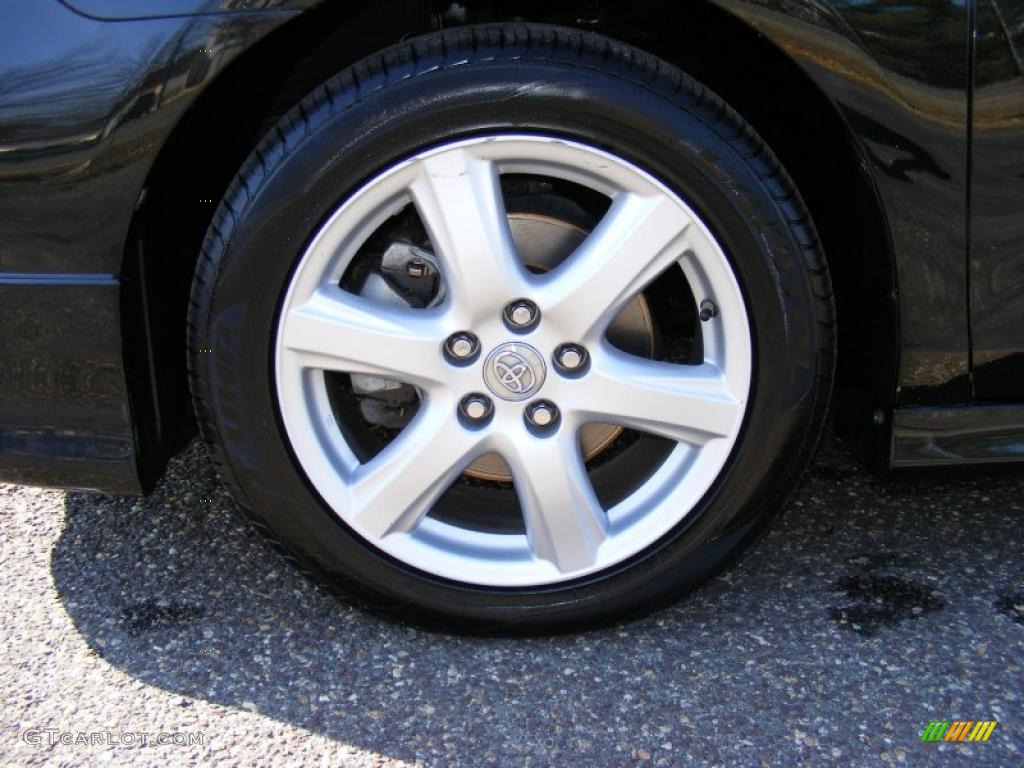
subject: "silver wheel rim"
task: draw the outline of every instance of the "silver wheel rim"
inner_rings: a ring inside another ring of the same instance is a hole
[[[502,135],[454,142],[423,152],[377,175],[340,206],[315,235],[294,272],[282,305],[275,343],[276,394],[286,434],[303,472],[332,511],[366,541],[407,565],[433,575],[475,585],[521,587],[560,583],[609,568],[652,546],[690,514],[724,468],[742,425],[753,371],[750,330],[741,291],[725,253],[697,215],[674,193],[636,166],[605,151],[562,139],[521,135]],[[562,179],[594,189],[612,200],[607,214],[568,259],[546,275],[531,274],[516,257],[498,180],[503,173],[529,173]],[[428,230],[445,284],[445,298],[438,307],[415,309],[385,305],[342,290],[338,283],[359,248],[386,219],[411,202]],[[681,365],[632,356],[610,345],[604,332],[618,311],[666,269],[680,267],[697,302],[712,300],[718,314],[700,325],[705,361],[696,365]],[[361,464],[338,426],[326,389],[324,371],[368,374],[416,385],[421,403],[417,415],[378,455]],[[601,507],[589,482],[577,435],[582,424],[609,423],[668,438],[677,443],[655,472],[633,493],[607,510]],[[511,470],[527,534],[484,533],[427,516],[432,505],[469,464],[490,451],[501,455]],[[458,415],[460,401],[469,393],[492,393],[481,370],[496,349],[511,343],[527,344],[547,362],[542,385],[524,401],[493,396],[493,413],[485,426],[468,425]],[[565,341],[580,345],[589,352],[588,371],[580,377],[561,376],[551,368],[552,354]],[[520,297],[536,303],[541,321],[527,334],[514,334],[503,320],[503,308]],[[443,353],[444,340],[462,330],[478,337],[482,353],[471,365],[454,365]],[[540,398],[556,405],[560,419],[555,430],[530,429],[523,410]]]

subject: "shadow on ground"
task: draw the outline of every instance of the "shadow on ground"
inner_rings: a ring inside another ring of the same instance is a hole
[[[633,623],[575,636],[511,640],[451,637],[388,623],[340,602],[295,573],[238,518],[197,443],[176,459],[156,492],[146,499],[68,494],[64,531],[52,555],[52,573],[63,604],[86,642],[106,661],[144,682],[183,695],[250,710],[388,757],[444,762],[618,765],[646,761],[673,765],[687,760],[750,765],[787,765],[810,761],[915,763],[927,758],[919,736],[930,719],[998,719],[1002,724],[987,745],[962,745],[973,764],[1004,764],[1017,753],[1024,639],[1020,597],[1024,588],[1024,473],[878,482],[864,474],[836,442],[828,443],[774,531],[748,559],[676,605]]]

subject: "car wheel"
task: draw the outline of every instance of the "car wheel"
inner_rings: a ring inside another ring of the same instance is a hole
[[[547,26],[496,25],[458,29],[411,40],[361,62],[318,88],[269,133],[246,162],[217,212],[197,267],[190,320],[190,368],[199,421],[215,462],[243,508],[297,563],[372,607],[415,619],[443,619],[452,627],[497,630],[570,628],[648,608],[700,582],[763,532],[810,458],[824,419],[833,368],[833,311],[828,277],[807,212],[783,170],[748,125],[707,89],[664,61],[600,36]]]

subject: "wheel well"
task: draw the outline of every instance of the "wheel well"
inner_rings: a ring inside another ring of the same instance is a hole
[[[876,456],[881,446],[872,444],[871,411],[891,401],[893,380],[878,362],[866,367],[862,362],[878,352],[868,344],[878,333],[896,350],[895,277],[885,216],[844,121],[833,104],[790,58],[750,27],[706,0],[687,4],[685,23],[680,20],[677,4],[655,0],[621,4],[603,0],[469,0],[442,8],[430,0],[414,3],[390,0],[376,3],[326,3],[278,29],[232,63],[199,96],[163,146],[146,183],[145,202],[135,216],[126,248],[125,283],[140,288],[143,301],[126,301],[126,313],[145,305],[149,319],[148,355],[134,367],[148,370],[152,403],[137,409],[144,451],[157,463],[194,432],[185,367],[185,333],[189,286],[202,241],[217,204],[234,175],[263,132],[316,85],[348,65],[407,36],[466,23],[518,20],[554,23],[602,32],[642,48],[678,65],[712,88],[754,126],[791,174],[817,226],[831,270],[836,294],[840,350],[837,375],[838,426],[864,446],[866,456]]]
[[[352,63],[409,35],[427,31],[429,14],[425,3],[386,0],[374,3],[324,3],[271,32],[232,62],[202,91],[168,137],[156,159],[144,185],[142,203],[133,218],[124,252],[122,325],[141,457],[139,463],[144,488],[150,485],[168,457],[196,432],[188,384],[186,357],[186,331],[190,285],[203,240],[219,202],[237,171],[264,133],[318,83]]]

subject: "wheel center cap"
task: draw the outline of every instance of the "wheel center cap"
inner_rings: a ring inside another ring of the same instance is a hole
[[[498,346],[491,351],[484,362],[483,374],[486,385],[495,396],[510,401],[519,401],[529,398],[539,390],[543,383],[546,375],[546,366],[543,357],[530,345],[517,342],[510,342]]]

